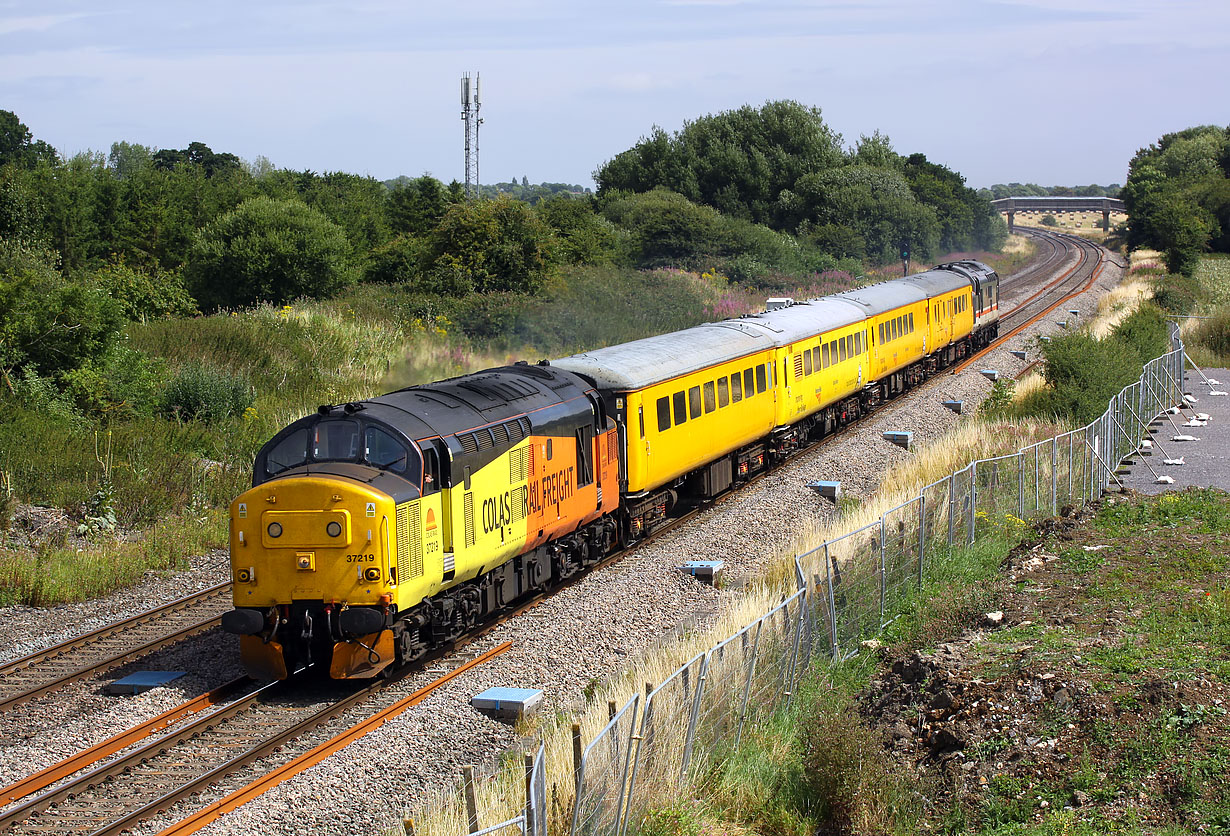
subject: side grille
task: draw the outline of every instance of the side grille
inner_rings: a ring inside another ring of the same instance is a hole
[[[495,446],[504,446],[508,444],[509,438],[508,428],[502,424],[490,428],[494,437]]]
[[[529,446],[514,450],[509,452],[510,475],[510,482],[515,483],[524,481],[528,479],[529,467]]]
[[[473,454],[478,451],[478,443],[473,434],[465,434],[457,436],[464,452]]]
[[[512,506],[511,511],[513,524],[522,521],[525,517],[525,513],[527,505],[527,487],[523,486],[515,489],[511,492],[512,500]]]
[[[794,356],[794,370],[796,379],[804,377],[804,360],[803,355],[799,354]]]
[[[396,513],[397,558],[399,573],[404,580],[423,576],[423,561],[421,535],[421,513],[418,501],[397,506]]]
[[[473,499],[473,493],[466,492],[463,498],[463,507],[465,534],[465,546],[470,547],[475,545],[474,510]]]
[[[611,433],[608,438],[608,451],[609,461],[618,461],[618,433]]]

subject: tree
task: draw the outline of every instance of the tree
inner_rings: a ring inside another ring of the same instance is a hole
[[[58,159],[54,149],[42,140],[35,140],[27,126],[13,113],[7,110],[0,110],[0,166],[11,164],[24,168],[32,168],[42,161],[53,163]]]
[[[245,306],[263,302],[281,304],[299,297],[328,297],[354,281],[349,259],[351,245],[340,227],[303,203],[260,196],[248,199],[200,230],[193,240],[186,271],[190,289],[202,307]]]
[[[126,180],[153,164],[153,153],[148,146],[120,141],[122,142],[113,142],[108,157],[108,166],[119,180]]]
[[[465,201],[453,205],[427,237],[424,255],[424,271],[431,280],[456,289],[468,287],[478,292],[503,291],[533,292],[540,289],[556,259],[556,241],[551,229],[524,203],[504,195],[491,200]]]
[[[191,165],[200,166],[208,178],[229,174],[243,170],[242,162],[236,155],[228,153],[215,153],[204,143],[194,140],[185,150],[161,149],[153,155],[154,165],[163,170],[171,170],[180,165]]]
[[[561,260],[568,263],[593,265],[611,263],[616,253],[617,232],[611,223],[594,212],[591,200],[558,194],[539,202],[534,210],[553,229],[559,241],[559,253]]]
[[[118,336],[122,321],[118,307],[102,289],[64,279],[55,268],[51,255],[18,242],[0,240],[0,373],[7,383],[16,368],[29,368],[41,376],[59,378],[86,365],[106,352]]]
[[[749,106],[688,122],[673,138],[656,126],[650,136],[605,164],[595,174],[600,196],[606,191],[644,192],[658,187],[677,192],[693,202],[710,205],[725,214],[783,228],[776,216],[778,197],[804,175],[817,173],[842,163],[841,137],[824,124],[819,109],[809,108],[792,101],[774,101],[756,109]]]

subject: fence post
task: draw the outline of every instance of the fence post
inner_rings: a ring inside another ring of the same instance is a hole
[[[926,536],[926,497],[924,492],[920,492],[919,500],[919,534],[918,557],[918,587],[920,591],[923,585]]]
[[[879,599],[880,611],[879,626],[883,627],[886,608],[886,586],[887,582],[886,573],[886,543],[887,527],[884,514],[880,517],[879,548],[879,580],[880,592]]]
[[[1051,516],[1057,516],[1058,507],[1057,504],[1057,477],[1058,455],[1058,441],[1057,437],[1052,437],[1051,442]]]
[[[679,780],[681,786],[685,780],[688,772],[696,734],[701,702],[708,673],[709,653],[706,653],[702,658],[700,671],[697,677],[695,695],[690,713]]]
[[[948,506],[947,529],[947,543],[950,548],[953,544],[954,538],[955,488],[955,481],[956,475],[955,472],[949,475]]]
[[[756,634],[751,653],[751,659],[747,667],[746,681],[740,709],[738,729],[736,735],[735,746],[738,747],[740,743],[756,669],[759,644],[763,630],[764,622],[762,618],[757,624]]]
[[[1025,487],[1024,466],[1025,468],[1024,456],[1019,450],[1015,457],[1018,471],[1018,517],[1023,520],[1027,519],[1025,508],[1024,493]]]
[[[525,832],[532,835],[537,833],[537,825],[533,802],[534,794],[533,775],[535,757],[525,752],[524,759],[525,773],[524,777],[526,794],[525,815]]]
[[[472,765],[463,766],[463,783],[464,797],[467,813],[469,833],[475,833],[480,829],[478,817],[476,794],[474,783],[474,769]]]
[[[831,558],[827,541],[824,545],[824,553],[826,572],[826,581],[828,596],[831,643],[831,651],[834,661],[839,660],[839,644],[837,631],[836,604],[832,575]]]
[[[977,459],[970,464],[971,475],[970,494],[970,507],[968,521],[968,534],[966,544],[968,546],[974,544],[976,537],[976,526],[977,488]]]

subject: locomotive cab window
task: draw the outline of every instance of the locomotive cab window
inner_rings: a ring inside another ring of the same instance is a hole
[[[359,447],[359,424],[354,420],[328,420],[317,423],[314,431],[312,445],[312,458],[317,461],[352,461],[358,459]]]
[[[429,447],[423,450],[422,483],[422,495],[426,496],[440,490],[442,477],[440,472],[439,455],[437,451]]]
[[[308,429],[304,428],[295,431],[280,442],[267,454],[265,466],[267,475],[274,475],[292,467],[305,463],[307,459],[309,434]]]
[[[416,484],[419,480],[419,458],[417,454],[413,454],[399,441],[380,427],[369,426],[366,431],[364,457],[367,462],[375,467],[388,470],[405,475],[408,480]]]

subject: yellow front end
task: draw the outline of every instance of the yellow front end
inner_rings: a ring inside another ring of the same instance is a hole
[[[263,678],[283,678],[306,660],[321,663],[326,652],[333,677],[372,676],[394,661],[393,633],[383,627],[356,635],[356,625],[373,625],[373,619],[394,609],[397,590],[396,510],[392,498],[360,483],[326,475],[291,477],[264,483],[238,496],[230,508],[230,547],[235,608],[250,616],[253,610],[263,613],[264,625],[260,633],[240,635],[243,661],[250,674]],[[369,608],[369,612],[344,613],[351,608]]]

